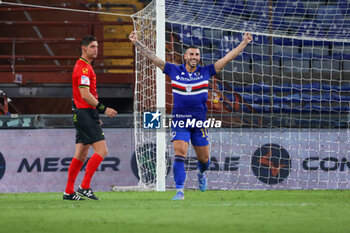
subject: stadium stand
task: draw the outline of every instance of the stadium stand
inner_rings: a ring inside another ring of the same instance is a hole
[[[131,17],[110,16],[53,10],[30,7],[21,7],[1,5],[0,10],[0,29],[2,33],[0,40],[0,71],[2,88],[19,108],[21,113],[71,113],[70,101],[71,91],[71,74],[76,60],[79,56],[79,44],[82,37],[89,34],[95,35],[99,41],[99,56],[95,61],[94,68],[98,76],[100,86],[99,91],[100,96],[106,103],[111,104],[121,112],[132,112],[132,106],[134,75],[134,50],[128,39],[128,35],[133,27]],[[25,1],[30,4],[87,10],[99,10],[130,15],[143,8],[145,3],[133,0],[127,2],[118,0],[104,1],[80,0],[72,1],[58,0],[52,1],[41,0],[37,1]],[[40,107],[36,107],[40,101],[48,103]]]
[[[294,83],[289,78],[283,83],[266,84],[263,94],[259,91],[252,89],[252,94],[247,94],[248,88],[256,88],[254,84],[244,87],[235,85],[234,79],[227,83],[242,99],[246,103],[251,104],[255,112],[310,113],[345,113],[349,111],[349,91],[347,87],[350,72],[350,44],[333,42],[322,40],[305,40],[276,37],[272,38],[261,35],[254,35],[254,41],[232,62],[225,67],[225,71],[234,72],[236,77],[244,75],[260,81],[259,86],[266,75],[272,75],[304,80]],[[345,0],[325,1],[305,1],[277,0],[272,2],[272,30],[285,30],[291,35],[313,38],[324,35],[332,39],[349,34],[349,1]],[[185,45],[195,45],[201,47],[203,64],[208,64],[222,57],[233,48],[237,46],[242,39],[242,35],[224,32],[219,30],[203,28],[185,24],[177,24],[167,23],[167,29]],[[247,24],[243,28],[263,31],[269,28],[269,1],[240,0],[232,1],[219,0],[214,2],[211,7],[203,7],[197,14],[204,22],[209,12],[220,10],[225,13],[234,20],[235,15],[240,15],[243,11],[247,16]],[[247,108],[242,105],[241,111],[251,112],[252,108]],[[227,99],[234,102],[235,98],[229,93]],[[329,80],[332,76],[333,83],[326,82],[322,84],[322,80]],[[224,91],[223,86],[216,86],[220,91]],[[185,3],[178,7],[191,7]],[[221,78],[227,78],[224,71]],[[314,81],[310,81],[311,76]],[[338,80],[343,80],[342,84]],[[270,106],[273,101],[273,107]]]
[[[62,21],[52,19],[53,12],[49,10],[1,6],[0,27],[4,33],[0,39],[0,71],[2,75],[1,83],[10,87],[6,91],[13,99],[34,97],[51,98],[59,96],[65,99],[60,111],[71,111],[67,100],[70,95],[70,72],[79,53],[71,48],[77,46],[79,39],[85,34],[103,35],[98,38],[101,42],[100,58],[96,61],[95,68],[99,74],[99,83],[105,85],[101,91],[106,98],[128,98],[131,106],[134,64],[133,48],[126,37],[132,29],[131,18],[103,15],[95,16],[84,14],[71,14],[55,11],[55,19],[66,19]],[[247,75],[261,82],[266,75],[300,78],[332,77],[335,81],[350,75],[350,44],[312,40],[302,40],[276,37],[272,38],[262,35],[255,35],[253,43],[231,63],[224,67],[226,71]],[[272,30],[288,29],[288,33],[299,36],[312,37],[325,34],[332,38],[338,35],[347,35],[350,29],[347,20],[349,20],[349,0],[321,1],[303,1],[277,0],[272,2]],[[185,45],[195,45],[201,47],[203,63],[207,64],[222,57],[242,40],[242,34],[200,27],[188,24],[167,23],[166,27],[172,32],[172,36]],[[206,20],[210,12],[222,12],[219,17],[228,17],[233,20],[243,13],[247,15],[247,24],[241,27],[247,29],[269,30],[269,1],[237,0],[232,1],[218,0],[209,6],[203,4],[199,12],[189,12],[196,16],[197,20]],[[143,8],[145,3],[133,0],[126,4],[123,0],[99,1],[99,7],[95,0],[57,1],[53,5],[64,7],[95,10],[102,6],[101,10],[130,14]],[[178,13],[171,15],[179,21],[186,18],[181,9],[190,7],[195,2],[182,0],[171,2]],[[267,104],[266,98],[258,99],[254,96],[244,95],[243,100],[253,104]],[[273,103],[284,103],[284,96],[298,97],[291,93],[284,93],[282,99],[274,92]],[[346,92],[338,95],[340,99],[346,101],[348,97]],[[32,2],[36,4],[49,5],[46,0]],[[25,91],[15,93],[14,89],[19,86]],[[292,83],[274,83],[281,86],[289,85]],[[297,110],[297,104],[288,107]],[[41,39],[35,31],[42,33]],[[307,95],[299,94],[301,99]],[[197,0],[195,4],[200,4],[201,0]],[[324,108],[326,112],[332,109]],[[126,111],[131,111],[130,106]],[[183,51],[177,51],[180,55]]]

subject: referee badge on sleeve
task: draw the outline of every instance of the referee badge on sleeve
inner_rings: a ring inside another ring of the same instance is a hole
[[[85,76],[81,76],[81,84],[84,85],[88,85],[89,87],[90,83],[89,77]]]

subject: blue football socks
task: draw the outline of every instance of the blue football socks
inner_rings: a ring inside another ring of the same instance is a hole
[[[185,157],[177,155],[176,154],[173,167],[173,171],[175,183],[176,189],[181,189],[183,190],[186,177],[185,164]]]
[[[198,165],[199,173],[202,174],[207,170],[208,170],[210,164],[210,160],[209,159],[206,163],[202,163],[199,161],[198,160]]]

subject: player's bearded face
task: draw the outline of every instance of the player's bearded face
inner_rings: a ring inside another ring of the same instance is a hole
[[[89,45],[84,48],[84,51],[89,58],[93,59],[97,57],[98,53],[98,45],[97,41],[92,41]]]
[[[189,48],[186,52],[184,56],[186,64],[193,68],[196,67],[200,60],[200,53],[199,49]]]

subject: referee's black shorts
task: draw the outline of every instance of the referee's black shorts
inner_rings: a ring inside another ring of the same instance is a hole
[[[96,109],[92,109],[86,108],[88,109],[76,109],[74,113],[73,119],[74,125],[76,129],[76,143],[82,143],[85,145],[94,143],[103,140],[105,140],[104,134],[102,130],[99,118],[99,114],[97,110]]]

